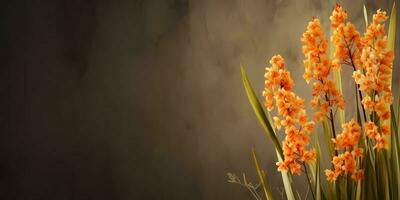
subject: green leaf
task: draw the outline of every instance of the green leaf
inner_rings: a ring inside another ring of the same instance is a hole
[[[391,152],[391,160],[390,158],[391,164],[392,180],[391,186],[392,186],[391,190],[393,191],[393,199],[398,199],[399,197],[398,191],[400,191],[399,179],[400,173],[400,167],[399,154],[400,156],[399,150],[400,150],[399,146],[398,133],[398,129],[394,113],[393,105],[390,106],[391,114],[391,136],[390,134],[391,140],[391,149],[390,154]]]
[[[391,125],[392,134],[390,136],[390,152],[388,152],[388,156],[391,163],[386,165],[390,165],[389,173],[390,173],[389,179],[391,185],[392,199],[399,199],[398,192],[400,188],[398,180],[400,172],[399,169],[400,165],[398,156],[400,155],[399,151],[398,128],[396,119],[394,113],[393,105],[390,106],[391,114],[391,123],[388,125]],[[397,10],[396,7],[395,2],[393,2],[389,23],[388,36],[388,46],[390,50],[395,51],[396,31]],[[398,119],[400,116],[400,108],[399,110],[400,102],[400,97],[397,106],[398,110],[397,115]],[[392,84],[392,77],[390,77],[390,84]],[[388,160],[388,158],[385,159]]]
[[[362,189],[361,185],[362,187],[361,180],[360,180],[358,181],[357,182],[355,198],[353,199],[360,200],[361,200],[361,195]]]
[[[337,188],[339,194],[340,200],[346,200],[348,199],[347,186],[348,182],[347,181],[347,177],[339,177],[336,181],[338,187]]]
[[[377,179],[377,183],[380,200],[381,199],[389,200],[390,198],[390,194],[389,187],[390,189],[388,174],[387,168],[385,160],[385,153],[383,150],[376,153],[376,161]]]
[[[366,152],[366,161],[364,162],[365,166],[363,167],[365,170],[365,179],[364,179],[362,188],[363,188],[362,198],[360,199],[378,199],[377,185],[376,174],[374,169],[372,166],[370,158],[371,153],[370,152]]]
[[[365,27],[368,27],[368,17],[367,10],[365,4],[363,6],[363,11],[364,17]]]
[[[394,51],[395,49],[395,44],[396,26],[396,18],[397,12],[395,4],[395,2],[394,1],[392,8],[389,22],[388,37],[388,45],[390,50]]]
[[[315,171],[315,177],[314,181],[316,194],[316,200],[324,200],[326,199],[325,194],[322,188],[322,184],[320,178],[320,163],[321,151],[317,134],[316,133],[315,146],[317,155]]]
[[[265,196],[267,200],[271,200],[273,199],[271,194],[268,188],[269,188],[268,184],[265,178],[265,173],[261,168],[254,148],[252,152],[252,153],[254,161],[259,178],[264,191]]]
[[[329,160],[331,161],[333,157],[334,153],[335,155],[335,150],[331,139],[333,138],[333,133],[332,135],[331,127],[328,120],[330,120],[326,117],[325,116],[322,122],[323,128],[323,132],[325,147],[326,145],[329,155]]]
[[[335,183],[333,183],[327,182],[326,185],[327,196],[329,200],[332,200],[337,199],[336,193],[337,194],[335,191]]]
[[[389,21],[388,38],[388,46],[390,50],[395,51],[395,46],[396,38],[395,40],[396,32],[396,26],[397,10],[395,4],[395,2],[393,2],[393,4]],[[400,102],[400,98],[399,98],[397,106],[398,111],[397,114],[397,119],[399,119],[400,115],[400,108],[399,110]],[[390,84],[392,84],[392,77],[390,77]],[[399,93],[400,95],[400,91],[399,89]],[[398,121],[397,122],[398,124]]]
[[[400,147],[398,133],[399,135],[398,129],[398,125],[394,114],[394,110],[393,105],[390,106],[391,114],[391,127],[392,131],[391,136],[395,137],[394,138],[394,142],[396,143],[394,143],[397,148],[397,154],[400,155]]]
[[[335,84],[336,82],[336,87],[337,87],[341,95],[343,94],[342,88],[341,73],[340,69],[335,69],[333,72],[334,78]],[[339,124],[341,124],[345,123],[345,113],[343,109],[338,109],[338,118]]]
[[[279,142],[275,134],[271,125],[266,116],[262,106],[261,106],[247,77],[247,75],[243,66],[241,66],[241,70],[242,78],[245,90],[246,90],[247,96],[258,119],[262,126],[265,131],[266,134],[271,140],[279,154],[282,159],[283,157],[283,152]]]

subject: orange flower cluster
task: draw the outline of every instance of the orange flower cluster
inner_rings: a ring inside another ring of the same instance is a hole
[[[309,136],[314,127],[314,122],[308,121],[306,112],[304,109],[304,100],[299,97],[292,91],[293,85],[293,81],[289,73],[285,68],[285,64],[284,59],[279,55],[275,55],[270,61],[271,66],[266,68],[265,78],[266,78],[263,94],[265,101],[265,105],[270,112],[274,107],[276,105],[278,113],[280,117],[274,116],[274,124],[277,129],[284,127],[286,135],[283,141],[283,146],[284,160],[277,163],[279,171],[286,171],[290,169],[290,173],[301,175],[301,164],[305,162],[310,162],[315,160],[316,156],[315,150],[306,150],[306,146],[309,144],[310,136]]]
[[[335,9],[333,11],[331,17],[330,15],[331,25],[332,28],[336,28],[342,25],[348,18],[348,17],[347,13],[343,10],[342,6],[338,3],[337,2]]]
[[[331,38],[332,43],[335,47],[334,52],[334,58],[333,63],[340,67],[342,63],[344,63],[355,66],[356,63],[359,62],[360,52],[356,50],[362,48],[360,33],[356,29],[355,25],[347,21],[348,16],[346,12],[345,12],[340,4],[336,4],[336,8],[334,9],[330,18],[331,22],[331,26],[333,29],[333,34]]]
[[[364,124],[366,135],[370,138],[375,140],[375,148],[379,150],[382,149],[386,149],[388,148],[388,144],[384,136],[379,134],[378,130],[378,126],[373,122],[369,121]],[[387,126],[389,125],[382,125],[381,132],[382,130],[382,134],[389,134],[390,132],[390,127]]]
[[[389,105],[391,105],[393,100],[390,84],[390,80],[392,75],[392,69],[394,57],[393,51],[387,49],[387,37],[385,36],[384,23],[387,19],[386,12],[378,10],[376,14],[374,14],[372,23],[369,25],[365,34],[361,39],[363,47],[361,50],[360,62],[359,69],[353,73],[353,77],[356,83],[360,85],[360,90],[366,94],[362,101],[364,108],[371,113],[376,113],[380,120],[383,121],[390,119],[390,109]],[[385,138],[375,130],[373,122],[369,122],[365,125],[372,134],[367,133],[368,137],[372,139],[376,142],[375,148],[380,149],[387,148]],[[390,126],[386,123],[381,123],[381,130],[382,134],[390,134]]]
[[[308,84],[313,77],[316,80],[313,85],[313,98],[310,105],[317,110],[314,114],[314,121],[321,121],[328,112],[332,112],[333,107],[335,106],[340,109],[344,109],[345,103],[343,98],[336,87],[333,81],[328,78],[332,70],[339,67],[341,65],[334,64],[329,58],[327,51],[328,47],[328,43],[324,35],[319,19],[314,18],[307,26],[307,31],[303,35],[301,40],[304,43],[303,48],[303,52],[307,59],[303,60],[305,68],[304,78]],[[340,17],[336,17],[339,19],[345,16]]]
[[[342,133],[337,136],[336,139],[332,139],[335,145],[335,149],[344,149],[344,153],[337,155],[339,156],[334,156],[332,162],[334,169],[332,170],[327,169],[325,172],[328,181],[332,182],[336,180],[339,176],[343,174],[347,174],[351,173],[351,177],[355,180],[361,180],[363,177],[363,170],[359,169],[357,165],[357,158],[361,158],[363,155],[363,149],[358,147],[359,140],[362,134],[360,125],[353,119],[351,121],[342,125],[343,130]]]

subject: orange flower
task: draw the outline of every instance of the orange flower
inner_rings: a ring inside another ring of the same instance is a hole
[[[358,48],[362,48],[360,41],[360,34],[352,23],[347,22],[347,14],[343,9],[340,4],[337,4],[335,9],[334,9],[330,18],[331,20],[331,26],[333,29],[333,34],[331,38],[332,42],[335,47],[334,52],[334,59],[333,63],[338,67],[340,67],[342,62],[353,63],[354,60],[358,60],[359,52],[351,50],[355,47]]]
[[[342,125],[343,130],[341,134],[337,135],[333,141],[335,144],[337,150],[343,149],[344,151],[343,153],[333,157],[332,161],[334,172],[334,174],[332,170],[324,170],[328,181],[332,182],[336,180],[339,175],[351,173],[354,180],[359,180],[362,176],[362,171],[359,170],[357,164],[357,158],[363,157],[363,149],[359,148],[358,144],[361,137],[361,128],[359,124],[353,119],[351,121]],[[373,129],[375,125],[368,124],[368,128]]]
[[[263,90],[263,95],[265,99],[265,106],[269,111],[273,109],[274,105],[273,98],[273,93],[271,91],[267,90],[265,90],[264,92]]]
[[[363,149],[362,148],[354,147],[353,152],[352,152],[355,156],[359,157],[363,157]]]
[[[276,164],[278,167],[278,171],[287,171],[289,168],[287,164],[288,163],[282,162],[277,162]]]
[[[388,144],[386,139],[384,139],[386,138],[380,135],[379,134],[376,138],[376,143],[374,148],[378,149],[376,150],[384,149],[388,149]]]
[[[314,98],[311,102],[312,108],[316,109],[314,116],[314,121],[321,121],[328,112],[332,112],[334,106],[340,109],[344,109],[345,103],[342,96],[336,87],[333,81],[328,78],[331,72],[337,65],[330,60],[327,54],[328,43],[324,35],[320,22],[317,18],[312,19],[307,26],[307,31],[302,35],[303,48],[303,52],[306,57],[304,61],[305,72],[303,76],[308,83],[314,78],[316,82],[313,83],[313,90],[312,94]],[[344,13],[339,13],[333,17],[336,22],[340,22],[348,16]],[[340,12],[339,7],[337,12]]]
[[[351,153],[347,151],[345,153],[341,154],[342,159],[343,157],[344,163],[343,168],[345,173],[352,173],[356,171],[356,167],[357,167],[355,156]]]
[[[316,154],[315,150],[310,150],[312,151],[305,151],[303,155],[302,160],[307,162],[308,161],[313,161],[315,159],[316,155]]]
[[[291,165],[290,163],[290,170],[292,174],[302,175],[301,174],[301,167],[299,163],[295,162],[294,161]]]
[[[314,161],[316,157],[315,151],[306,149],[309,143],[310,139],[309,135],[312,131],[314,127],[314,122],[308,121],[306,112],[304,108],[304,100],[299,97],[292,91],[293,85],[293,81],[289,73],[285,68],[285,63],[283,58],[279,55],[278,55],[271,58],[270,62],[271,66],[266,68],[265,78],[266,78],[263,94],[265,98],[265,106],[271,111],[276,106],[279,116],[273,116],[274,126],[279,130],[282,126],[285,130],[286,136],[282,142],[284,159],[283,161],[277,163],[278,171],[286,171],[290,170],[291,174],[301,175],[301,163]]]
[[[365,126],[365,131],[367,136],[372,139],[376,140],[377,139],[379,135],[378,131],[378,127],[376,126],[374,122],[369,121],[367,122],[366,122],[364,126]]]
[[[361,80],[362,76],[362,74],[360,70],[355,71],[353,72],[353,76],[352,77],[354,78],[355,82],[359,82]]]
[[[303,130],[306,132],[311,133],[314,128],[314,124],[316,124],[312,121],[310,121],[304,124],[306,125],[303,126]]]
[[[275,127],[279,130],[281,129],[281,119],[278,117],[273,117]]]
[[[333,182],[337,180],[338,174],[331,170],[327,169],[325,171],[325,175],[327,176],[327,180],[330,182]]]
[[[357,180],[362,180],[364,177],[364,170],[360,169],[356,170],[352,175],[351,178],[354,180],[359,181]]]
[[[348,17],[346,12],[343,9],[341,5],[337,3],[335,8],[332,13],[332,16],[330,16],[331,23],[331,27],[333,28],[337,28],[338,26],[346,21]]]
[[[385,34],[384,24],[387,19],[386,12],[379,10],[374,14],[372,22],[368,27],[364,35],[360,40],[361,46],[357,51],[361,53],[358,62],[358,70],[354,72],[353,76],[355,81],[360,87],[359,89],[365,94],[362,103],[365,109],[371,114],[376,114],[380,121],[381,129],[383,135],[387,135],[390,134],[390,129],[389,122],[386,120],[390,119],[390,107],[393,98],[392,95],[390,82],[392,74],[393,59],[394,59],[393,51],[387,49],[387,38]],[[375,141],[375,148],[379,150],[387,148],[387,142],[384,136],[379,133],[377,126],[373,126],[374,122],[368,122],[366,125],[366,132],[367,136]]]
[[[343,130],[341,134],[337,135],[336,139],[334,139],[335,143],[337,149],[342,148],[353,148],[357,146],[360,138],[361,136],[361,128],[358,124],[353,118],[349,123],[346,123],[342,125]]]
[[[382,134],[387,135],[391,134],[390,133],[390,126],[387,124],[383,124],[385,125],[381,125],[381,130]]]
[[[307,115],[304,109],[302,109],[298,114],[298,121],[299,125],[304,126],[307,122]]]
[[[370,97],[371,96],[365,96],[367,97],[363,98],[362,103],[365,109],[371,111],[375,110],[374,109],[374,103]]]

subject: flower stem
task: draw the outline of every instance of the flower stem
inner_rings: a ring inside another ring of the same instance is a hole
[[[334,122],[334,117],[332,107],[330,110],[330,117],[328,117],[330,120],[331,125],[332,129],[332,134],[334,139],[336,139],[336,134]],[[325,98],[329,105],[330,108],[331,106],[331,104],[330,99],[327,94],[325,94]],[[338,153],[338,152],[335,148],[335,154],[337,157]]]
[[[364,120],[364,122],[367,122],[367,119],[365,110],[364,106],[361,102],[363,98],[362,93],[360,90],[360,86],[359,84],[355,84],[357,85],[357,89],[359,94],[360,102],[363,112]],[[349,56],[351,63],[352,66],[354,71],[356,71],[356,69],[355,64],[353,60],[353,56],[351,52],[351,50],[349,46],[346,41],[347,40],[344,40],[347,48],[348,50]]]
[[[359,95],[358,96],[362,110],[364,119],[364,123],[368,122],[367,121],[367,118],[365,109],[363,104],[362,103],[363,96],[361,91],[360,89],[360,85],[356,83],[356,88],[357,86],[356,90],[357,90]],[[350,49],[348,45],[347,46],[347,47],[351,63],[351,64],[355,73],[356,70],[355,63],[353,61],[353,56]],[[370,139],[366,138],[366,143],[368,147],[369,145],[369,140]]]
[[[307,168],[305,162],[303,162],[303,164],[306,176],[309,186],[311,192],[314,200],[316,199],[315,196],[314,192],[312,188],[313,188],[311,184],[310,178],[309,177]]]

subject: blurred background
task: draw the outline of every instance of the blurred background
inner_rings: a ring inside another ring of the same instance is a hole
[[[279,198],[282,182],[275,166],[275,156],[271,143],[265,136],[248,102],[242,85],[239,64],[244,64],[255,90],[262,96],[264,69],[269,58],[278,53],[284,56],[295,81],[295,90],[303,97],[310,97],[310,89],[302,78],[303,69],[300,38],[312,16],[320,18],[327,31],[329,26],[329,17],[336,1],[309,0],[305,1],[290,0],[91,0],[3,1],[0,8],[0,49],[1,53],[0,80],[0,199],[7,199],[175,199],[252,199],[250,193],[240,186],[227,183],[226,173],[246,174],[251,182],[258,183],[251,155],[251,148],[257,150],[274,194]],[[370,18],[377,8],[390,12],[393,1],[374,1],[348,0],[341,2],[360,31],[364,31],[362,4],[366,4]],[[343,68],[344,91],[349,105],[346,109],[347,119],[355,112],[351,103],[354,88],[351,80],[351,70]],[[304,178],[296,179],[300,194],[304,193],[306,187]],[[393,81],[399,82],[397,58]]]

